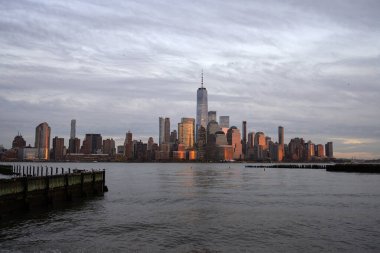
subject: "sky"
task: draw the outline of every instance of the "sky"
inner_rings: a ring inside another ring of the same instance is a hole
[[[10,149],[13,138],[20,132],[29,144],[34,145],[35,126],[45,121],[51,126],[51,136],[64,137],[68,146],[71,119],[77,119],[77,136],[83,140],[85,133],[101,133],[104,138],[114,138],[117,144],[123,143],[127,131],[131,130],[134,139],[146,141],[150,135],[158,142],[158,118],[162,116],[171,118],[171,130],[175,130],[182,117],[196,117],[196,91],[200,85],[202,68],[204,73],[204,85],[208,91],[209,110],[217,110],[217,116],[229,115],[231,124],[240,128],[243,120],[247,121],[248,131],[263,132],[277,142],[277,129],[280,124],[285,128],[285,143],[297,136],[318,144],[334,141],[334,156],[349,158],[380,158],[380,0],[267,1],[241,0],[227,1],[205,0],[200,1],[156,0],[141,1],[109,0],[66,1],[56,0],[0,0],[0,145]]]

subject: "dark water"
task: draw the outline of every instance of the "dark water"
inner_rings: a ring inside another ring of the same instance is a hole
[[[0,221],[0,252],[193,252],[372,252],[380,252],[380,175],[333,173],[322,170],[298,169],[267,169],[246,168],[241,164],[59,164],[60,167],[107,168],[107,184],[110,190],[104,197],[96,197],[84,202],[71,204],[67,207],[30,212],[19,217]]]

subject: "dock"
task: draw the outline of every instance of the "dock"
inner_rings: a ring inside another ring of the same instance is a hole
[[[14,165],[12,169],[13,173],[16,177],[5,179],[0,179],[0,216],[22,210],[30,210],[39,207],[53,205],[58,205],[64,202],[71,201],[77,199],[82,199],[88,196],[102,195],[108,191],[105,181],[105,170],[93,170],[89,171],[81,170],[67,170],[56,168],[51,168],[39,166],[26,166]]]

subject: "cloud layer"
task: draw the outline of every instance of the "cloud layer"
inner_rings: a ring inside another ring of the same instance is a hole
[[[77,133],[81,139],[85,133],[96,132],[122,142],[126,131],[131,130],[135,138],[145,140],[152,135],[157,141],[159,116],[169,116],[174,130],[181,117],[195,117],[196,90],[200,82],[200,71],[204,69],[206,86],[209,94],[209,109],[217,111],[218,115],[230,115],[231,123],[240,127],[242,120],[247,120],[250,131],[262,131],[276,139],[277,125],[285,126],[286,140],[298,136],[320,143],[334,140],[336,153],[343,157],[380,157],[380,119],[378,102],[380,98],[380,3],[376,1],[229,1],[105,1],[0,1],[0,144],[8,147],[19,130],[33,146],[35,127],[44,120],[52,127],[52,136],[69,137],[70,119],[77,118]]]

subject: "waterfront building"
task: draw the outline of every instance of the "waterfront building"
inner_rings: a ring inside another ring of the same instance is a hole
[[[310,140],[305,144],[306,146],[306,158],[305,156],[306,161],[308,161],[312,160],[315,155],[315,146]]]
[[[12,143],[12,148],[21,148],[26,146],[26,142],[22,136],[23,135],[18,134],[18,135],[14,137],[14,139]]]
[[[124,155],[125,151],[125,146],[124,145],[120,145],[118,146],[117,147],[117,154],[118,154],[121,155],[119,154]]]
[[[196,133],[200,127],[201,126],[202,126],[207,129],[208,119],[208,106],[207,91],[205,87],[203,85],[203,73],[202,71],[201,86],[197,91],[197,99],[196,118]]]
[[[243,159],[242,147],[240,130],[237,127],[233,126],[228,130],[227,135],[227,140],[228,144],[232,146],[233,150],[233,159],[238,160]]]
[[[79,153],[80,151],[80,139],[76,138],[76,121],[77,120],[73,119],[71,121],[70,137],[69,141],[69,145],[68,152],[71,153]]]
[[[50,144],[50,137],[51,129],[47,123],[43,122],[36,127],[35,140],[35,146],[37,149],[37,158],[43,160],[49,160]]]
[[[198,160],[202,161],[205,160],[206,144],[206,129],[202,126],[201,126],[198,131],[197,142],[197,148]]]
[[[329,142],[325,144],[325,151],[326,157],[331,158],[333,158],[333,142]]]
[[[170,118],[165,118],[164,129],[164,142],[169,144],[170,142]]]
[[[101,154],[102,152],[102,138],[101,134],[86,134],[85,138],[82,145],[81,152],[81,153],[86,154]]]
[[[170,158],[170,146],[172,146],[168,143],[163,143],[159,148],[155,154],[156,154],[156,160],[163,161],[168,161]]]
[[[148,151],[151,150],[154,143],[153,137],[149,137],[147,145],[147,149]]]
[[[316,151],[314,152],[316,152],[316,156],[319,157],[324,157],[324,146],[321,144],[319,144],[315,146]]]
[[[124,147],[125,155],[127,160],[132,160],[133,158],[133,145],[132,134],[129,130],[126,134],[126,137],[124,143]]]
[[[76,121],[77,120],[73,119],[71,121],[71,128],[70,135],[70,139],[72,139],[76,138]]]
[[[207,128],[207,136],[212,135],[213,135],[218,131],[220,130],[219,124],[215,121],[212,121],[208,123]]]
[[[267,151],[266,138],[264,133],[262,132],[258,132],[255,134],[254,143],[254,149],[253,154],[254,160],[258,161],[262,161],[266,159],[267,157]]]
[[[293,138],[289,143],[288,147],[289,151],[289,155],[288,159],[291,161],[305,161],[305,143],[303,139],[304,138],[300,138],[296,137],[298,138]]]
[[[64,150],[65,152],[64,143],[64,138],[58,138],[57,136],[53,138],[53,144],[52,159],[54,159],[56,161],[60,161],[64,159]]]
[[[199,153],[195,150],[188,150],[186,156],[187,160],[191,161],[195,161],[197,159],[198,155],[197,153]]]
[[[245,157],[246,160],[253,160],[254,152],[254,140],[255,134],[254,132],[250,132],[248,133],[247,146],[247,153]]]
[[[164,143],[169,143],[170,141],[170,118],[167,118],[159,117],[159,145],[161,145]]]
[[[177,137],[178,139],[177,135],[177,131],[175,130],[174,130],[170,133],[170,144],[176,144],[177,142]]]
[[[228,130],[229,126],[229,116],[220,116],[219,119],[219,124],[221,128],[227,128]]]
[[[195,125],[194,127],[195,122],[194,118],[182,118],[181,121],[181,123],[178,123],[178,141],[180,144],[184,144],[185,148],[187,149],[191,149],[194,147],[195,131]]]
[[[76,138],[70,138],[69,141],[69,148],[68,153],[74,154],[75,153],[79,153],[80,151],[80,139]]]
[[[279,126],[278,129],[278,142],[280,145],[284,145],[284,128],[281,126]]]
[[[247,123],[248,122],[244,121],[242,123],[242,135],[243,133],[242,140],[242,152],[244,156],[244,158],[245,158],[247,151]]]
[[[278,153],[282,155],[282,157],[281,161],[282,161],[285,155],[284,144],[285,146],[284,141],[284,127],[280,126],[278,128],[278,144],[279,144],[278,148],[282,150],[279,150]]]
[[[215,133],[215,144],[218,145],[228,145],[227,138],[223,131],[220,131],[220,130]]]
[[[233,154],[233,147],[230,145],[217,145],[216,150],[216,156],[215,160],[218,161],[231,161],[234,159]]]
[[[139,141],[134,142],[134,160],[140,161],[140,162],[148,160],[147,159],[147,144],[142,142],[141,140]],[[167,145],[169,144],[164,144]]]
[[[18,158],[21,160],[28,161],[32,161],[37,159],[38,157],[38,149],[30,146],[29,144],[29,146],[20,148],[18,154]]]
[[[208,114],[208,120],[207,124],[211,121],[217,121],[216,111],[209,111]]]
[[[103,154],[114,155],[115,155],[116,151],[115,144],[115,142],[112,138],[110,139],[103,140]]]

